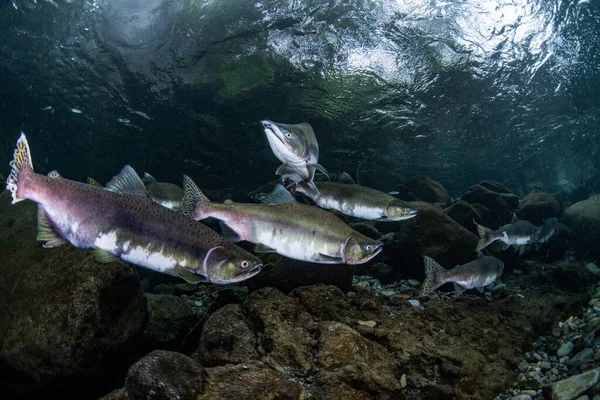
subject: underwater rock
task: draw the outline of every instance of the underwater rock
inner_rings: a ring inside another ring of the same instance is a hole
[[[125,383],[125,390],[129,398],[135,400],[160,399],[196,399],[202,392],[204,368],[191,358],[181,353],[159,350],[155,350],[138,361],[130,368]]]
[[[2,372],[0,379],[3,390],[10,398],[25,394],[29,397],[60,396],[63,390],[76,397],[81,392],[91,395],[91,390],[104,390],[102,376],[115,374],[122,362],[114,353],[122,350],[122,357],[136,348],[131,339],[142,329],[146,312],[146,300],[141,292],[138,276],[133,266],[119,261],[107,264],[98,263],[90,252],[67,245],[47,250],[36,239],[36,205],[28,201],[9,206],[10,194],[5,190],[0,196],[0,256],[3,261],[0,265],[0,304],[4,305],[0,314],[0,368]]]
[[[449,204],[451,199],[447,191],[441,183],[428,177],[421,177],[404,184],[405,187],[419,200],[442,206]]]
[[[494,181],[484,181],[479,184],[471,186],[469,190],[462,195],[461,199],[471,204],[477,203],[483,205],[489,210],[493,225],[487,228],[495,229],[510,222],[514,211],[519,205],[519,198],[502,185]]]
[[[574,204],[567,208],[564,213],[563,220],[564,224],[570,228],[570,243],[578,252],[582,257],[595,262],[600,262],[600,246],[597,244],[600,243],[600,195],[595,195],[587,199]]]
[[[332,264],[326,265],[322,264],[310,263],[291,259],[275,254],[264,254],[260,256],[265,265],[260,273],[245,282],[250,291],[254,291],[266,287],[275,287],[286,293],[298,287],[317,284],[317,283],[330,284],[337,286],[344,291],[350,290],[355,269],[355,265],[337,264]],[[380,255],[373,260],[380,260]]]
[[[378,230],[396,229],[397,231],[391,244],[385,246],[383,252],[383,260],[386,264],[394,266],[396,273],[406,279],[413,278],[422,281],[424,277],[423,254],[434,259],[445,268],[450,268],[476,259],[475,248],[478,240],[476,236],[444,213],[441,208],[424,202],[411,202],[410,205],[418,209],[417,217],[395,224],[377,223]]]
[[[553,384],[551,388],[551,400],[574,400],[580,395],[584,393],[593,386],[595,385],[598,380],[600,372],[600,369],[596,369],[577,375],[573,376]]]
[[[537,226],[541,226],[544,222],[547,219],[559,216],[561,209],[560,202],[549,193],[537,190],[534,190],[520,200],[517,212],[519,219],[523,219],[528,221]]]
[[[151,342],[154,348],[169,349],[175,349],[180,346],[186,335],[193,330],[198,318],[192,309],[191,305],[186,299],[169,294],[146,294],[148,309],[148,321],[144,333],[147,340]]]
[[[485,206],[478,204],[471,204],[463,200],[459,200],[448,207],[449,208],[444,209],[444,213],[452,218],[462,226],[477,235],[477,229],[473,221],[474,220],[478,223],[484,226],[489,226],[492,222],[489,211]]]
[[[382,235],[374,226],[374,222],[354,222],[354,223],[347,224],[352,227],[352,228],[366,236],[373,239],[378,240]]]
[[[257,350],[257,339],[254,333],[250,329],[245,321],[239,304],[228,304],[213,313],[205,323],[202,332],[198,357],[201,364],[208,367],[230,364],[237,364],[246,361],[259,360],[259,356]]]

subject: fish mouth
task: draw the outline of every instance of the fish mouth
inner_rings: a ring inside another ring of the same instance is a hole
[[[260,265],[257,265],[251,270],[247,273],[228,280],[227,281],[226,283],[237,283],[248,279],[253,277],[259,273],[262,269],[263,264],[258,264]]]
[[[376,247],[372,252],[361,259],[359,260],[358,261],[356,264],[361,264],[369,261],[379,254],[383,249],[383,243],[378,243],[376,246]]]
[[[268,138],[275,138],[283,145],[289,150],[292,150],[291,146],[288,142],[283,139],[283,135],[280,130],[274,122],[266,120],[259,121],[263,127],[264,131]]]

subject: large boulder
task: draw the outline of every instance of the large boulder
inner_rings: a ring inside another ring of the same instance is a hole
[[[534,190],[520,200],[517,212],[519,219],[526,220],[537,226],[541,226],[546,219],[553,218],[558,218],[561,210],[561,206],[557,199],[550,194],[539,190]]]
[[[474,260],[476,256],[475,249],[478,239],[476,235],[469,231],[447,215],[439,207],[423,202],[411,202],[410,205],[418,209],[417,217],[394,224],[388,223],[377,223],[377,229],[381,231],[396,230],[392,243],[384,247],[382,261],[389,265],[394,266],[397,276],[401,276],[406,279],[415,278],[420,280],[424,278],[423,256],[426,255],[434,259],[446,268],[451,268],[458,264],[462,264]]]
[[[144,334],[145,338],[149,341],[150,345],[155,348],[176,350],[179,347],[187,335],[194,331],[195,326],[197,325],[199,317],[194,311],[189,301],[185,298],[169,294],[153,294],[147,293],[146,296],[148,304],[148,321]]]
[[[480,204],[470,204],[463,200],[459,200],[448,207],[449,208],[444,209],[444,213],[445,213],[461,225],[473,233],[477,235],[477,229],[473,221],[485,226],[489,226],[492,222],[489,210],[484,206]]]
[[[419,200],[442,206],[449,204],[451,199],[447,191],[441,183],[428,177],[421,177],[404,184],[404,187]]]
[[[570,243],[578,252],[582,256],[597,263],[600,262],[600,195],[594,195],[587,199],[576,203],[567,208],[564,213],[563,220],[564,224],[570,228]]]
[[[0,196],[0,267],[0,302],[2,309],[0,316],[0,354],[1,384],[10,397],[27,396],[59,397],[66,392],[77,398],[82,393],[89,395],[95,390],[103,391],[102,386],[112,384],[102,378],[117,374],[123,364],[114,354],[119,351],[135,349],[131,340],[143,327],[146,310],[146,300],[141,292],[138,276],[133,266],[122,262],[103,264],[96,262],[90,252],[78,249],[68,244],[54,249],[45,249],[36,239],[36,205],[26,201],[10,206],[10,194],[5,191]],[[126,357],[126,351],[120,355]]]
[[[495,229],[511,221],[513,213],[517,208],[519,204],[518,197],[501,184],[494,181],[484,181],[479,184],[473,186],[466,192],[462,195],[461,199],[471,204],[480,204],[486,207],[489,211],[492,224],[489,228]]]
[[[125,388],[128,398],[135,400],[160,399],[196,399],[198,395],[202,393],[203,377],[205,369],[193,359],[181,353],[159,350],[155,350],[138,361],[130,368],[125,383]]]

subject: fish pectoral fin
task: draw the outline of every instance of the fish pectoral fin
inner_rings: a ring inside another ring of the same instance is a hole
[[[297,202],[293,195],[280,184],[276,184],[274,190],[263,198],[260,203],[267,204],[275,204],[292,203]]]
[[[480,251],[478,251],[478,258],[477,258],[478,260],[483,258],[484,257],[486,256]]]
[[[87,177],[87,183],[92,186],[103,188],[103,187],[99,182],[94,179],[90,177]]]
[[[287,164],[281,164],[277,169],[275,173],[276,175],[281,176],[288,176],[297,175],[299,176],[298,172],[292,167]]]
[[[93,250],[93,252],[94,256],[97,261],[103,263],[108,263],[113,262],[119,260],[119,257],[116,256],[108,252],[107,251],[97,247],[96,246]]]
[[[47,241],[43,246],[46,248],[54,248],[66,243],[66,240],[59,235],[53,227],[51,221],[42,206],[38,205],[38,230],[36,239],[39,241]]]
[[[233,242],[239,242],[243,240],[239,235],[224,222],[223,221],[219,221],[219,222],[221,229],[221,235],[227,239]]]
[[[310,165],[314,166],[318,171],[319,171],[324,174],[327,178],[330,178],[329,174],[325,168],[321,165],[317,163],[314,163]]]
[[[333,262],[338,263],[342,263],[344,262],[343,258],[335,256],[331,256],[320,253],[319,254],[319,255],[323,261]]]
[[[455,298],[459,297],[466,289],[465,287],[455,282],[453,284],[455,290],[454,297]]]
[[[176,268],[177,272],[181,278],[185,280],[187,283],[194,284],[205,283],[210,281],[206,278],[200,275],[194,273],[188,269],[185,268],[178,264],[177,264]]]
[[[348,173],[344,172],[342,172],[338,178],[337,182],[341,183],[350,184],[356,184],[356,183]]]
[[[276,251],[275,249],[265,245],[261,243],[257,243],[259,244],[256,244],[254,250],[258,253],[276,253]]]
[[[126,193],[140,196],[147,197],[145,186],[139,176],[131,166],[125,165],[119,174],[115,176],[106,184],[106,188],[112,191],[120,193]]]
[[[519,249],[519,256],[523,255],[528,249],[530,247],[527,245],[523,245],[525,246],[520,246]]]
[[[477,290],[481,293],[485,292],[484,291],[484,287],[477,287],[476,290]]]

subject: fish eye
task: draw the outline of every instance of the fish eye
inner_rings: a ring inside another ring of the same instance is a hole
[[[370,251],[372,247],[371,245],[366,245],[365,249],[368,251]]]
[[[241,265],[240,263],[241,268],[244,268],[245,269],[249,267],[249,262],[246,260],[242,260]]]
[[[290,132],[286,132],[285,134],[286,138],[290,139],[291,137],[292,139],[292,134]]]

